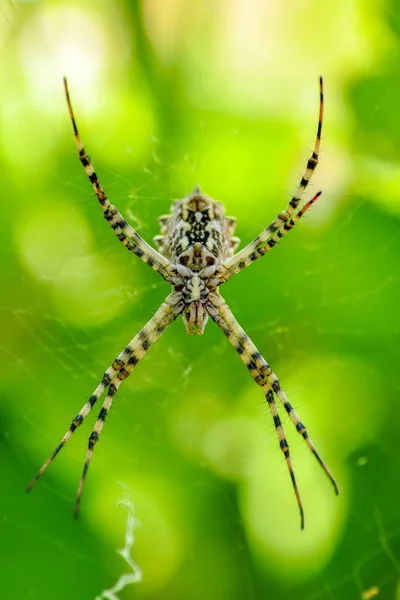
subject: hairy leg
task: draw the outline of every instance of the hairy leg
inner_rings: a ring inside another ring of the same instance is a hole
[[[299,509],[302,529],[304,528],[304,512],[292,464],[289,447],[280,418],[278,414],[274,394],[278,397],[296,428],[305,441],[333,485],[336,495],[339,491],[335,479],[316,450],[308,434],[307,430],[290,404],[274,372],[236,320],[233,314],[221,296],[216,294],[209,294],[210,301],[207,305],[207,309],[211,317],[222,330],[250,372],[256,383],[262,388],[271,411],[279,441],[280,447],[285,457],[295,493]]]
[[[320,81],[320,102],[318,126],[314,149],[298,186],[286,209],[282,211],[270,225],[265,229],[251,242],[246,247],[223,263],[226,270],[224,281],[228,279],[234,274],[240,271],[262,255],[257,253],[258,249],[266,244],[278,231],[282,229],[295,213],[300,203],[304,193],[311,179],[319,160],[320,145],[322,128],[324,99],[323,94],[323,82],[321,76]],[[296,219],[290,229],[291,229],[298,219]],[[317,198],[319,194],[314,197],[313,201]]]
[[[126,247],[154,270],[160,273],[163,278],[170,282],[171,270],[172,264],[162,255],[148,244],[127,222],[118,211],[117,208],[110,203],[100,183],[89,156],[85,150],[79,135],[69,95],[68,87],[66,78],[64,78],[64,84],[69,113],[73,127],[76,142],[79,153],[79,158],[88,177],[93,187],[102,209],[105,219],[107,220],[119,239]]]
[[[82,423],[104,391],[108,388],[107,394],[94,429],[89,439],[89,446],[76,505],[76,512],[94,445],[97,441],[105,419],[116,392],[121,382],[128,377],[134,368],[167,327],[175,320],[182,310],[183,306],[180,293],[172,292],[166,299],[152,318],[144,327],[131,341],[106,371],[100,383],[91,396],[73,420],[67,432],[49,458],[44,464],[27,487],[28,493],[36,482],[49,466],[70,438],[74,432]]]

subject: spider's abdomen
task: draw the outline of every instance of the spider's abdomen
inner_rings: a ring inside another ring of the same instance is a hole
[[[171,208],[171,214],[160,217],[161,234],[155,238],[160,250],[171,262],[183,265],[195,272],[199,271],[209,266],[221,264],[225,259],[232,255],[239,242],[238,238],[232,237],[236,221],[230,217],[225,217],[223,205],[202,194],[197,185],[192,194],[181,200],[174,202]]]

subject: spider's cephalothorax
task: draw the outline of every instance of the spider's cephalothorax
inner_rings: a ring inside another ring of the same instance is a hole
[[[236,220],[230,217],[225,217],[224,208],[222,204],[201,193],[200,189],[197,185],[191,194],[181,200],[175,201],[171,208],[171,214],[160,217],[161,235],[154,238],[159,247],[161,253],[173,263],[185,266],[194,272],[199,272],[209,266],[218,265],[233,254],[239,243],[239,239],[233,236]]]
[[[206,308],[206,304],[209,299],[209,289],[203,278],[191,272],[186,275],[183,287],[178,284],[175,289],[181,291],[184,304],[182,315],[186,330],[188,334],[203,334],[206,325],[208,320],[208,313]]]
[[[181,314],[188,334],[203,333],[209,316],[218,325],[241,358],[254,380],[261,388],[269,407],[282,451],[289,470],[300,513],[301,528],[304,528],[304,512],[291,459],[289,447],[278,411],[277,399],[330,480],[337,494],[338,488],[333,476],[317,452],[304,426],[289,402],[274,372],[238,323],[219,291],[220,286],[273,248],[294,226],[319,196],[320,191],[300,209],[301,198],[318,163],[323,113],[323,84],[320,78],[320,103],[318,127],[314,148],[300,183],[286,208],[251,243],[234,255],[239,239],[232,236],[236,221],[224,215],[223,205],[202,194],[197,185],[191,195],[172,204],[171,214],[160,218],[161,234],[155,238],[160,250],[155,250],[129,225],[116,208],[109,202],[80,139],[73,113],[66,80],[64,82],[68,107],[81,162],[93,186],[105,217],[123,245],[159,274],[173,289],[153,316],[106,370],[99,384],[73,421],[59,444],[28,486],[29,491],[83,421],[99,398],[106,392],[105,398],[89,442],[75,505],[76,515],[93,450],[120,384],[130,375],[138,363],[167,327]]]

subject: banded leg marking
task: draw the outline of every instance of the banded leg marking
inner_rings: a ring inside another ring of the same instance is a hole
[[[301,529],[304,529],[304,511],[297,483],[291,458],[289,446],[285,434],[284,429],[279,416],[277,407],[272,389],[266,377],[266,374],[262,374],[260,368],[260,361],[264,360],[254,345],[233,317],[233,323],[226,319],[221,310],[221,305],[216,311],[214,305],[209,311],[213,319],[221,329],[237,352],[257,384],[261,386],[268,404],[278,438],[280,448],[284,455],[289,472],[295,494],[300,516]],[[227,308],[226,303],[222,306]],[[254,346],[254,352],[251,351]]]
[[[306,428],[302,423],[286,397],[274,372],[236,320],[226,303],[221,298],[218,305],[214,304],[207,307],[212,318],[222,330],[237,352],[258,385],[262,387],[271,411],[278,437],[281,449],[284,454],[290,474],[300,513],[301,523],[301,528],[304,529],[304,512],[290,456],[289,448],[277,410],[274,398],[274,392],[283,405],[291,420],[322,468],[333,485],[335,493],[339,493],[337,484],[332,474],[316,450],[309,436]]]
[[[314,149],[310,158],[307,163],[307,165],[297,189],[289,204],[287,210],[290,216],[291,216],[298,206],[302,198],[304,192],[308,185],[317,166],[319,158],[320,147],[322,128],[324,103],[323,80],[320,76],[319,81],[320,102],[319,109],[318,127],[315,142]]]
[[[105,399],[93,430],[89,438],[87,453],[86,454],[84,466],[77,493],[74,509],[75,518],[77,518],[79,513],[79,505],[90,462],[92,457],[94,446],[98,441],[108,413],[111,407],[112,403],[120,384],[124,380],[118,376],[117,376],[113,382],[109,386],[107,395]]]
[[[93,187],[103,211],[104,216],[116,234],[118,238],[126,247],[165,279],[170,282],[170,273],[168,269],[172,266],[167,259],[153,248],[129,225],[116,208],[109,201],[100,183],[89,156],[86,152],[82,143],[77,127],[69,94],[68,86],[66,78],[64,78],[64,86],[68,109],[73,128],[80,161]]]
[[[175,320],[179,313],[174,306],[168,303],[164,303],[153,317],[132,341],[130,345],[124,350],[125,356],[129,358],[122,361],[123,363],[113,381],[109,386],[107,395],[104,401],[94,428],[89,438],[87,451],[83,470],[76,498],[74,512],[76,518],[78,516],[81,497],[89,466],[92,457],[94,446],[99,440],[104,423],[120,384],[130,375],[139,362],[168,326]],[[169,296],[176,296],[176,293]]]
[[[55,458],[71,437],[74,432],[82,423],[93,407],[97,400],[101,397],[105,390],[110,384],[118,369],[114,367],[116,361],[114,361],[113,365],[108,368],[105,373],[100,384],[97,387],[91,396],[73,420],[68,430],[49,458],[38,471],[27,487],[26,491],[29,492],[37,481],[51,464]]]
[[[82,423],[99,398],[103,395],[104,391],[108,387],[108,392],[94,430],[99,426],[99,422],[104,420],[116,391],[123,380],[129,375],[151,346],[180,313],[183,307],[177,301],[180,295],[173,291],[166,299],[152,318],[117,357],[105,373],[100,384],[72,422],[70,427],[54,451],[35,476],[26,489],[28,493],[37,481],[46,470],[70,438],[72,434]],[[82,479],[86,477],[87,466]]]
[[[322,191],[319,191],[312,199],[308,201],[300,211],[293,217],[287,221],[285,223],[281,229],[265,244],[255,250],[240,262],[227,269],[226,271],[222,271],[222,274],[220,278],[220,284],[224,283],[231,277],[239,272],[272,249],[289,231],[291,231],[298,221],[321,195]]]
[[[318,164],[322,129],[324,100],[323,91],[323,81],[321,76],[319,82],[320,88],[320,100],[318,126],[314,148],[300,182],[286,209],[281,212],[270,225],[242,250],[231,257],[224,264],[226,270],[222,276],[222,282],[224,282],[264,254],[256,252],[258,249],[266,244],[270,238],[285,226],[295,212]],[[293,223],[288,229],[292,228],[300,217],[297,215]],[[318,193],[307,207],[308,209],[320,194]],[[251,260],[248,259],[252,256]]]
[[[122,382],[131,374],[133,370],[146,353],[157,340],[169,325],[175,320],[179,313],[170,303],[163,303],[154,316],[135,337],[120,355],[124,354],[119,371],[113,381],[109,386],[107,395],[102,406],[94,428],[89,438],[89,442],[82,474],[77,493],[74,512],[76,518],[78,515],[80,502],[82,493],[93,452],[93,449],[99,440],[100,434],[116,393]],[[172,293],[169,298],[177,295]]]
[[[282,423],[278,413],[278,411],[273,392],[268,383],[263,386],[264,393],[269,406],[278,438],[280,448],[284,455],[289,472],[297,503],[299,509],[301,530],[303,530],[305,525],[305,517],[304,510],[291,458],[289,445],[287,441]]]

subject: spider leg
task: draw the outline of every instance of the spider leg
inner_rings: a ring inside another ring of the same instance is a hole
[[[49,458],[43,465],[29,484],[26,489],[27,493],[30,491],[36,482],[47,469],[52,462],[71,437],[74,432],[82,423],[91,410],[94,405],[104,392],[106,388],[111,382],[117,371],[119,361],[123,355],[123,353],[121,353],[111,366],[105,372],[101,382],[73,420],[68,430]]]
[[[105,372],[101,382],[72,422],[69,429],[49,458],[37,473],[26,489],[28,493],[39,478],[49,466],[60,451],[65,445],[75,431],[82,423],[94,405],[108,387],[108,391],[93,432],[89,439],[89,449],[93,450],[94,444],[98,441],[98,437],[104,423],[105,418],[117,390],[122,380],[127,377],[153,344],[163,332],[176,318],[182,310],[183,306],[180,293],[172,292],[143,329],[136,335]],[[76,506],[76,512],[92,451],[86,458],[85,467],[80,486]]]
[[[277,433],[281,450],[285,457],[299,509],[302,529],[304,529],[304,512],[291,459],[289,447],[277,409],[274,394],[278,397],[296,428],[303,438],[321,466],[334,487],[335,493],[339,493],[337,484],[332,474],[316,450],[309,436],[306,428],[302,423],[286,397],[275,374],[247,335],[236,320],[233,314],[221,296],[216,294],[209,294],[210,301],[207,305],[207,309],[211,317],[221,329],[240,356],[256,383],[262,388],[269,406]]]
[[[68,86],[66,78],[64,78],[64,86],[68,109],[74,132],[76,142],[79,153],[79,158],[88,177],[93,187],[102,209],[105,218],[115,232],[118,238],[126,247],[154,270],[160,273],[163,278],[170,282],[171,274],[171,262],[148,244],[127,222],[122,216],[114,205],[110,203],[100,183],[89,156],[86,152],[82,143],[77,127],[69,94]]]
[[[284,223],[283,227],[269,240],[262,246],[258,248],[241,261],[224,270],[224,265],[221,270],[221,275],[219,278],[219,283],[222,284],[249,265],[272,249],[296,224],[298,221],[319,197],[322,193],[320,190],[312,199],[308,201],[298,213],[290,219]]]
[[[135,367],[149,349],[157,340],[169,324],[173,322],[181,311],[180,304],[173,306],[165,302],[160,308],[150,321],[146,325],[137,335],[131,343],[132,348],[128,351],[129,359],[125,360],[123,365],[110,385],[109,384],[107,395],[104,401],[94,428],[89,438],[88,445],[83,471],[79,485],[74,509],[75,517],[78,516],[80,501],[90,462],[92,457],[94,446],[99,440],[100,434],[114,398],[120,385],[132,372]],[[182,296],[178,293],[174,293],[169,296],[173,296],[174,302]]]
[[[322,128],[324,99],[323,92],[323,81],[321,76],[319,81],[320,89],[320,101],[318,127],[315,142],[314,149],[298,186],[286,209],[281,212],[269,226],[265,229],[251,242],[243,249],[228,259],[223,263],[224,271],[222,275],[222,282],[226,281],[235,274],[253,262],[272,247],[268,247],[268,242],[275,234],[285,226],[297,209],[304,193],[312,177],[314,171],[318,163]],[[298,214],[293,223],[280,237],[283,237],[296,223],[299,217]],[[267,247],[265,252],[257,252],[263,247]],[[319,195],[318,193],[313,199],[312,203]],[[307,208],[312,205],[308,204]]]

